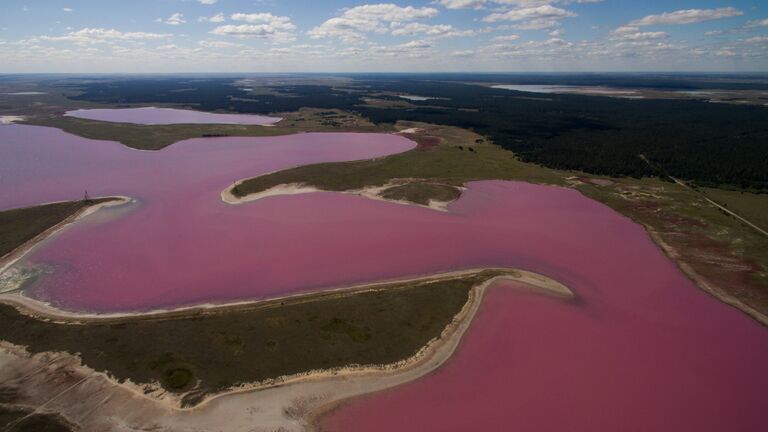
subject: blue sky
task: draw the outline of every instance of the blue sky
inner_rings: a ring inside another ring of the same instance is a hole
[[[431,71],[757,71],[768,72],[768,2],[761,0],[671,0],[452,0],[373,2],[342,0],[329,1],[251,0],[0,0],[0,72],[300,72]]]

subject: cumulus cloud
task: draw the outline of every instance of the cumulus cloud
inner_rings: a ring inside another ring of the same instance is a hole
[[[235,21],[240,21],[248,23],[248,24],[218,26],[209,33],[222,36],[232,36],[244,38],[250,38],[267,39],[273,42],[287,42],[295,39],[293,32],[296,28],[289,17],[283,16],[276,16],[270,13],[254,13],[250,14],[240,13],[234,13],[230,18]]]
[[[498,42],[507,42],[514,41],[520,39],[520,35],[511,34],[513,35],[509,35],[497,36],[493,38],[493,41]]]
[[[83,29],[65,34],[61,36],[40,36],[39,39],[45,41],[61,41],[70,42],[78,44],[83,44],[102,43],[111,41],[142,40],[155,40],[170,37],[171,35],[165,34],[142,32],[122,32],[114,29],[94,28],[83,28]]]
[[[604,1],[602,0],[434,0],[433,3],[437,4],[449,9],[482,9],[492,5],[498,8],[513,7],[518,8],[527,8],[536,7],[558,3],[566,4],[577,3],[596,3]]]
[[[432,3],[440,5],[449,9],[477,9],[482,8],[486,1],[487,0],[437,0]]]
[[[291,22],[290,18],[286,16],[276,16],[270,13],[253,13],[249,14],[243,13],[236,13],[231,15],[231,19],[237,21],[242,21],[250,23],[270,23],[276,27],[280,27],[293,30],[295,27]]]
[[[172,25],[178,25],[186,23],[186,22],[185,18],[183,14],[176,12],[178,13],[173,13],[170,17],[164,20],[160,19],[157,19],[156,22],[164,22],[165,24]]]
[[[764,27],[768,27],[768,18],[760,20],[754,20],[748,21],[745,25],[746,28]]]
[[[451,57],[460,58],[466,58],[471,57],[475,55],[475,52],[472,50],[457,50],[450,53]]]
[[[549,5],[541,5],[543,6],[515,9],[499,13],[493,13],[483,18],[483,21],[487,22],[510,21],[541,20],[551,20],[577,16],[572,12],[556,7]]]
[[[768,36],[764,35],[760,36],[755,36],[744,40],[744,42],[749,43],[758,43],[762,44],[764,43],[768,43]]]
[[[675,24],[689,24],[743,15],[743,12],[733,7],[727,7],[715,9],[690,9],[664,13],[656,15],[650,15],[634,21],[629,24],[631,26],[670,25]]]
[[[218,14],[208,17],[200,17],[198,18],[198,22],[205,22],[220,23],[226,21],[225,15],[222,13],[218,13]]]
[[[244,45],[236,43],[223,41],[213,41],[203,40],[198,42],[199,46],[207,48],[214,48],[218,49],[225,48],[236,48],[241,47]]]
[[[551,29],[560,25],[559,21],[555,19],[534,19],[536,20],[524,21],[526,22],[511,25],[511,28],[518,30],[547,30]]]
[[[371,32],[382,33],[387,33],[391,27],[396,26],[401,23],[405,23],[433,17],[438,14],[438,10],[430,7],[414,7],[410,6],[402,7],[391,3],[383,4],[366,4],[344,10],[340,16],[329,19],[308,32],[309,36],[314,39],[329,37],[335,37],[347,42],[357,42],[365,39],[365,33]]]
[[[394,23],[391,25],[392,29],[391,34],[397,36],[412,36],[418,34],[422,34],[437,38],[463,36],[473,36],[477,33],[472,30],[459,30],[450,25],[442,24],[431,25],[417,22],[414,22],[405,24],[399,23]]]
[[[218,0],[197,0],[200,4],[207,5],[212,5],[218,2],[216,1]]]
[[[433,46],[432,41],[426,40],[415,40],[403,44],[384,46],[386,45],[373,45],[368,48],[367,53],[370,56],[408,57],[423,57]]]
[[[63,9],[62,7],[62,11],[69,13],[69,12],[73,12],[73,9],[68,7],[64,7]]]
[[[481,48],[480,52],[487,56],[495,57],[499,56],[504,57],[531,57],[546,58],[552,56],[562,56],[565,52],[574,46],[574,44],[559,38],[550,38],[550,39],[539,41],[530,41],[522,43],[510,43],[506,42],[496,43]]]
[[[647,40],[668,38],[669,34],[665,32],[642,32],[639,27],[633,26],[623,26],[616,29],[611,33],[612,39],[617,40]]]
[[[551,31],[547,34],[552,37],[559,37],[564,35],[565,33],[565,31],[561,29],[556,29]]]

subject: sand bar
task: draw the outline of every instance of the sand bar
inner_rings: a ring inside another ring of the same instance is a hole
[[[393,364],[381,365],[353,366],[329,370],[318,370],[241,386],[208,398],[193,408],[179,409],[179,397],[161,392],[147,393],[145,387],[130,382],[118,383],[107,376],[82,365],[77,357],[64,353],[44,353],[29,355],[22,347],[0,342],[0,380],[19,390],[18,402],[36,408],[36,412],[57,412],[84,430],[132,430],[143,429],[185,431],[215,428],[227,423],[228,431],[251,431],[256,424],[262,430],[304,431],[312,429],[312,419],[346,399],[396,386],[417,379],[441,366],[453,353],[478,310],[486,290],[497,281],[511,281],[559,298],[571,298],[573,294],[567,287],[545,276],[521,270],[499,270],[506,272],[472,288],[468,301],[439,337],[432,340],[412,357]],[[482,270],[476,269],[441,274],[412,280],[426,281],[465,276]],[[19,296],[0,296],[0,301],[13,304],[26,312],[34,300],[18,302]],[[381,284],[367,284],[346,289],[370,290]],[[74,317],[67,313],[58,317],[72,323]],[[310,294],[303,297],[311,297],[319,294]]]

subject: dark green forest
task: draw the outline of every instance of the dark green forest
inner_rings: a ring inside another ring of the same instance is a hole
[[[421,75],[359,75],[342,85],[283,85],[271,87],[272,93],[253,95],[235,86],[233,78],[151,78],[63,84],[83,92],[73,99],[116,104],[168,103],[185,105],[205,111],[221,110],[244,113],[268,113],[294,111],[302,107],[336,108],[357,112],[377,123],[393,123],[401,119],[462,127],[487,136],[499,145],[516,153],[522,160],[554,168],[580,170],[595,174],[642,177],[664,173],[703,185],[735,187],[756,190],[768,190],[768,108],[710,103],[694,100],[634,100],[595,96],[529,93],[498,89],[463,82],[499,81],[499,77],[484,75],[425,76]],[[516,76],[516,83],[600,84],[642,87],[695,89],[703,86],[700,78],[686,80],[680,77],[635,77],[630,75],[604,76]],[[375,107],[365,104],[362,98],[371,97],[404,102],[393,93],[437,98],[425,101],[410,101],[408,107]],[[759,88],[746,84],[730,83],[737,88]],[[641,154],[651,161],[650,165],[640,158]]]

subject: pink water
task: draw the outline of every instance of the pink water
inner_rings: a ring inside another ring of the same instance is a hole
[[[257,115],[241,114],[227,114],[213,113],[190,110],[148,107],[140,108],[110,109],[84,109],[69,111],[65,115],[84,119],[113,122],[129,123],[149,125],[178,124],[230,124],[253,125],[269,125],[279,122],[281,118]]]
[[[323,432],[362,431],[366,432],[455,431],[594,431],[764,432],[768,418],[765,402],[765,391],[768,381],[766,329],[700,293],[663,267],[658,269],[662,276],[647,276],[657,268],[632,271],[621,265],[609,285],[584,281],[573,284],[582,296],[579,302],[568,303],[508,286],[492,289],[455,355],[438,371],[404,386],[352,401],[323,419]],[[617,260],[609,260],[606,265],[615,265]]]
[[[498,181],[473,182],[447,213],[332,193],[268,198],[238,207],[221,203],[218,193],[235,179],[303,163],[368,157],[409,149],[413,143],[392,135],[310,134],[276,138],[193,139],[154,153],[128,150],[115,143],[84,140],[56,130],[26,126],[0,127],[0,157],[0,208],[7,208],[55,199],[76,198],[86,186],[93,195],[123,194],[139,198],[139,203],[123,210],[110,210],[65,231],[31,255],[26,263],[51,265],[55,272],[37,282],[27,293],[68,309],[88,311],[142,310],[189,304],[267,297],[367,281],[479,266],[512,266],[540,272],[566,283],[579,295],[577,300],[568,302],[507,287],[493,288],[455,356],[440,370],[414,383],[352,402],[325,419],[325,428],[336,431],[596,430],[761,431],[768,420],[762,393],[768,385],[768,334],[763,327],[697,289],[662,255],[639,226],[571,189]]]

